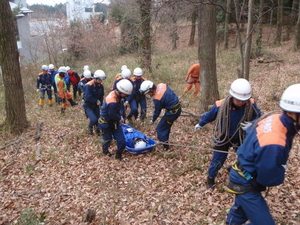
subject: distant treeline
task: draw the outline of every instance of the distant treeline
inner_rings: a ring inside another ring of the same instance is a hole
[[[34,4],[27,7],[33,11],[33,13],[31,14],[31,18],[43,18],[52,17],[58,15],[62,15],[66,16],[66,4],[65,4],[59,3],[61,4],[57,4],[54,6],[52,6],[40,4]]]

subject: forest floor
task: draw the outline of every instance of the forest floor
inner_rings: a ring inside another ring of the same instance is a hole
[[[101,137],[88,135],[87,130],[88,122],[80,105],[67,109],[65,115],[60,115],[60,105],[38,107],[38,94],[32,94],[36,90],[31,87],[31,96],[25,96],[26,102],[27,117],[31,125],[21,136],[15,136],[3,131],[0,140],[0,224],[34,224],[32,223],[21,223],[21,219],[31,221],[38,217],[49,225],[88,224],[84,220],[86,214],[89,209],[96,213],[95,219],[89,224],[160,224],[224,224],[227,213],[234,201],[234,196],[224,190],[229,175],[226,169],[235,159],[235,153],[231,150],[225,165],[216,179],[216,186],[214,190],[206,189],[207,170],[212,156],[212,124],[208,124],[199,132],[194,132],[194,126],[200,118],[189,114],[199,114],[199,98],[192,100],[192,90],[185,96],[181,95],[185,85],[183,81],[185,73],[170,79],[171,86],[178,94],[184,104],[183,115],[174,123],[170,139],[171,147],[170,151],[163,151],[160,144],[150,153],[135,155],[127,152],[123,153],[128,162],[119,161],[101,154]],[[279,110],[278,104],[281,93],[288,85],[300,82],[299,53],[292,51],[292,42],[286,42],[280,47],[266,46],[264,58],[253,59],[251,63],[251,80],[254,96],[260,108],[265,112]],[[296,137],[290,156],[284,184],[269,189],[268,193],[263,193],[277,224],[283,225],[300,224],[300,209],[299,168],[300,150],[299,137]],[[222,50],[218,45],[218,68],[220,97],[225,97],[236,70],[227,62],[233,60],[233,50]],[[133,127],[156,140],[155,124],[150,126],[147,122],[135,121]],[[188,39],[184,37],[180,39],[178,53],[184,48],[183,44]],[[148,120],[153,110],[152,103],[149,99]],[[191,51],[196,58],[197,47],[189,47],[187,51]],[[185,72],[192,63],[183,61]],[[157,51],[169,51],[164,49],[158,44]],[[111,149],[115,152],[115,142]],[[183,60],[174,58],[174,66],[177,60]],[[110,84],[104,83],[108,89]],[[6,116],[2,109],[1,115]]]

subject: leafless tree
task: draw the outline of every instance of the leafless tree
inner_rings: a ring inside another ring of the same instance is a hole
[[[13,133],[21,133],[29,124],[26,118],[26,113],[24,95],[19,60],[19,55],[17,47],[17,43],[15,35],[14,24],[14,20],[10,6],[8,1],[0,1],[0,64],[2,68],[3,81],[4,85],[5,97],[5,102],[6,118],[3,125],[5,125],[10,128]]]
[[[216,64],[216,4],[215,6],[216,0],[210,0],[211,4],[200,4],[199,9],[199,30],[198,28],[199,35],[199,39],[198,54],[199,62],[201,66],[200,75],[201,89],[200,113],[207,111],[209,106],[219,98],[218,85],[217,79]]]
[[[278,0],[277,17],[276,32],[275,41],[274,39],[274,44],[279,45],[281,45],[282,30],[283,12],[283,0]]]
[[[138,0],[138,3],[140,7],[141,23],[141,32],[142,36],[141,40],[142,58],[142,67],[146,68],[150,73],[152,72],[151,63],[151,56],[152,52],[151,47],[151,39],[152,41],[151,34],[151,11],[152,7],[151,0]]]

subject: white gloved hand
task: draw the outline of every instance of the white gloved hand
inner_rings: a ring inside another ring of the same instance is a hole
[[[253,125],[252,124],[251,122],[245,122],[247,121],[240,123],[241,127],[245,132],[247,128]]]
[[[154,123],[153,119],[152,121],[151,119],[149,122],[149,125],[153,125]]]
[[[126,107],[128,105],[128,101],[125,101],[124,103],[124,107]]]
[[[51,85],[51,90],[54,91],[53,85],[52,87]]]
[[[196,132],[197,131],[199,130],[203,127],[201,126],[197,123],[194,128]]]
[[[100,100],[97,100],[97,105],[100,106],[101,104]]]
[[[39,90],[41,89],[36,89],[37,92],[41,91]]]
[[[121,118],[119,122],[122,123],[124,123],[124,119],[122,115]]]

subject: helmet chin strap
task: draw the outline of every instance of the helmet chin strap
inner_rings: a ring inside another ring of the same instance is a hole
[[[296,113],[296,121],[294,122],[297,130],[298,134],[300,134],[299,132],[300,128],[300,120],[299,122],[300,118],[300,114],[298,113]]]

